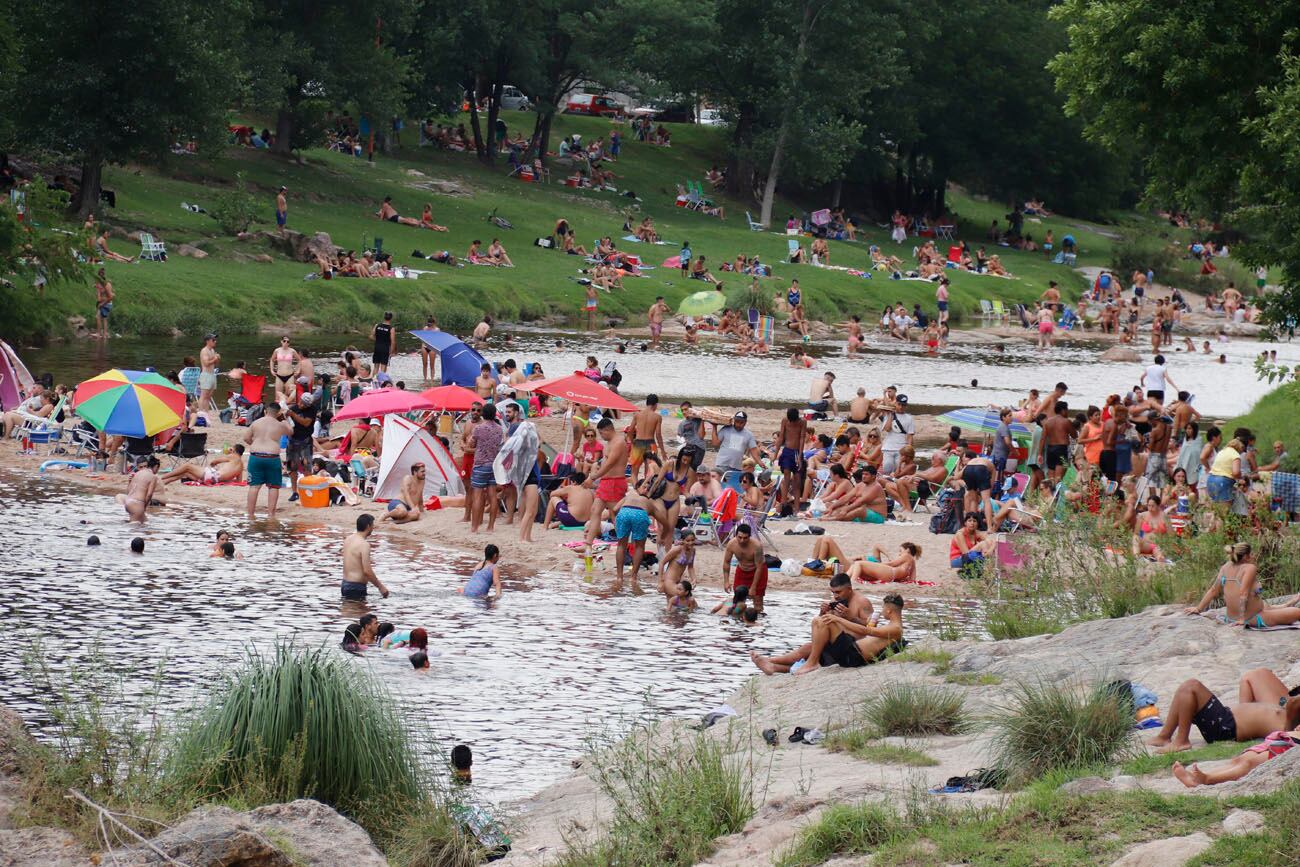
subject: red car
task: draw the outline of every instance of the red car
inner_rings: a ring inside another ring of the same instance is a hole
[[[564,113],[575,114],[583,114],[599,116],[606,115],[618,115],[626,113],[623,105],[610,97],[596,94],[583,93],[572,95],[565,105]]]

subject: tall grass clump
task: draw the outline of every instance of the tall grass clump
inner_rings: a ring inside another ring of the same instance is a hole
[[[775,860],[777,867],[817,867],[837,855],[868,854],[886,844],[907,836],[911,830],[896,811],[887,805],[875,803],[864,803],[855,805],[833,804],[824,811],[817,822],[806,827],[790,847]]]
[[[1134,750],[1131,704],[1109,691],[1100,683],[1085,689],[1074,683],[1031,681],[1013,685],[1008,701],[991,714],[992,744],[995,765],[1006,772],[1011,783],[1022,785],[1052,771],[1110,765],[1127,758]]]
[[[900,680],[888,683],[864,702],[862,719],[883,736],[919,736],[959,734],[969,729],[970,720],[964,705],[964,696],[960,690]]]
[[[735,754],[736,745],[729,734],[722,740],[700,733],[683,742],[674,738],[662,743],[654,728],[639,728],[617,743],[593,753],[594,777],[601,790],[612,802],[610,825],[594,840],[568,839],[558,862],[561,867],[608,867],[612,865],[661,865],[665,867],[688,867],[710,855],[715,838],[740,831],[755,811],[750,763]]]

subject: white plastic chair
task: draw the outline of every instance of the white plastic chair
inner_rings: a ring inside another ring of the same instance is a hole
[[[151,234],[145,233],[141,233],[140,238],[141,248],[140,259],[147,259],[153,261],[163,261],[166,257],[166,252],[164,243],[155,239]]]
[[[765,227],[762,223],[755,221],[747,210],[745,213],[750,231],[764,231]],[[796,241],[791,243],[797,243]]]

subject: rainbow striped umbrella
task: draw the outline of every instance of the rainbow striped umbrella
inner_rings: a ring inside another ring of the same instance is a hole
[[[180,424],[185,410],[186,392],[157,373],[114,369],[82,382],[76,389],[74,397],[77,414],[97,429],[109,434],[130,437],[152,436]]]

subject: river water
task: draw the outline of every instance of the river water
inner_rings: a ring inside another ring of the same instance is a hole
[[[375,568],[393,592],[388,600],[373,598],[370,610],[402,627],[424,626],[438,655],[428,673],[413,672],[403,651],[373,651],[356,660],[375,674],[412,712],[411,719],[447,745],[464,742],[475,750],[475,788],[492,801],[523,797],[568,774],[589,736],[628,724],[648,711],[697,718],[718,705],[753,672],[748,652],[780,652],[806,641],[817,598],[809,594],[770,592],[767,617],[751,628],[698,611],[688,616],[664,614],[662,596],[612,595],[570,573],[538,573],[506,563],[503,600],[492,604],[465,599],[456,592],[476,563],[458,553],[425,543],[381,538],[374,553]],[[121,508],[108,496],[94,494],[53,474],[39,478],[0,470],[0,518],[8,528],[0,542],[10,590],[0,597],[0,619],[10,630],[11,650],[0,656],[0,702],[40,726],[42,714],[13,637],[40,634],[56,671],[77,664],[97,637],[123,671],[141,670],[140,689],[152,665],[165,658],[163,712],[186,708],[247,650],[285,636],[305,645],[339,642],[345,627],[367,609],[338,599],[340,529],[300,519],[262,527],[237,538],[241,562],[207,558],[216,530],[243,526],[239,516],[190,505],[159,509],[143,530],[123,524]],[[938,624],[970,634],[976,611],[961,601],[921,600],[908,614],[907,635],[919,640]],[[128,541],[137,534],[147,541],[144,555],[131,555]],[[699,603],[710,608],[722,594],[703,590]],[[102,546],[87,547],[90,534],[100,535]]]
[[[1027,344],[1008,342],[1003,352],[988,344],[952,345],[938,357],[926,357],[922,346],[873,337],[860,358],[845,359],[841,343],[813,342],[807,349],[818,361],[816,371],[790,368],[788,355],[778,353],[765,358],[739,357],[725,343],[709,342],[693,348],[672,340],[658,352],[642,352],[635,343],[618,355],[616,339],[580,333],[517,329],[496,335],[485,355],[492,361],[540,362],[548,374],[562,374],[584,367],[586,354],[595,354],[601,364],[614,359],[623,375],[622,391],[637,397],[655,391],[666,401],[690,399],[700,403],[771,405],[806,401],[811,383],[820,371],[831,370],[837,374],[837,394],[845,401],[861,386],[873,397],[892,383],[909,396],[913,407],[925,413],[961,406],[1014,405],[1033,387],[1048,391],[1060,380],[1069,386],[1068,402],[1080,408],[1136,386],[1145,364],[1098,361],[1107,344],[1080,341],[1045,352]],[[1300,365],[1300,343],[1268,344],[1241,339],[1212,344],[1213,355],[1166,350],[1170,375],[1178,387],[1196,394],[1195,406],[1207,417],[1232,417],[1246,412],[1270,387],[1256,378],[1250,362],[1262,349],[1277,349],[1279,362]],[[157,338],[77,342],[21,353],[35,375],[50,371],[57,381],[74,383],[113,366],[137,368],[151,365],[162,371],[179,368],[184,355],[197,356],[199,345]],[[265,370],[270,350],[278,344],[274,336],[237,335],[220,340],[224,367],[243,360],[254,370]],[[295,345],[330,363],[319,367],[334,373],[332,362],[346,346],[369,346],[364,336],[313,334],[295,340]],[[425,387],[418,355],[397,356],[389,367],[394,376],[412,387]],[[419,343],[404,332],[398,350],[414,353]],[[1220,352],[1227,356],[1227,364],[1217,363]]]

